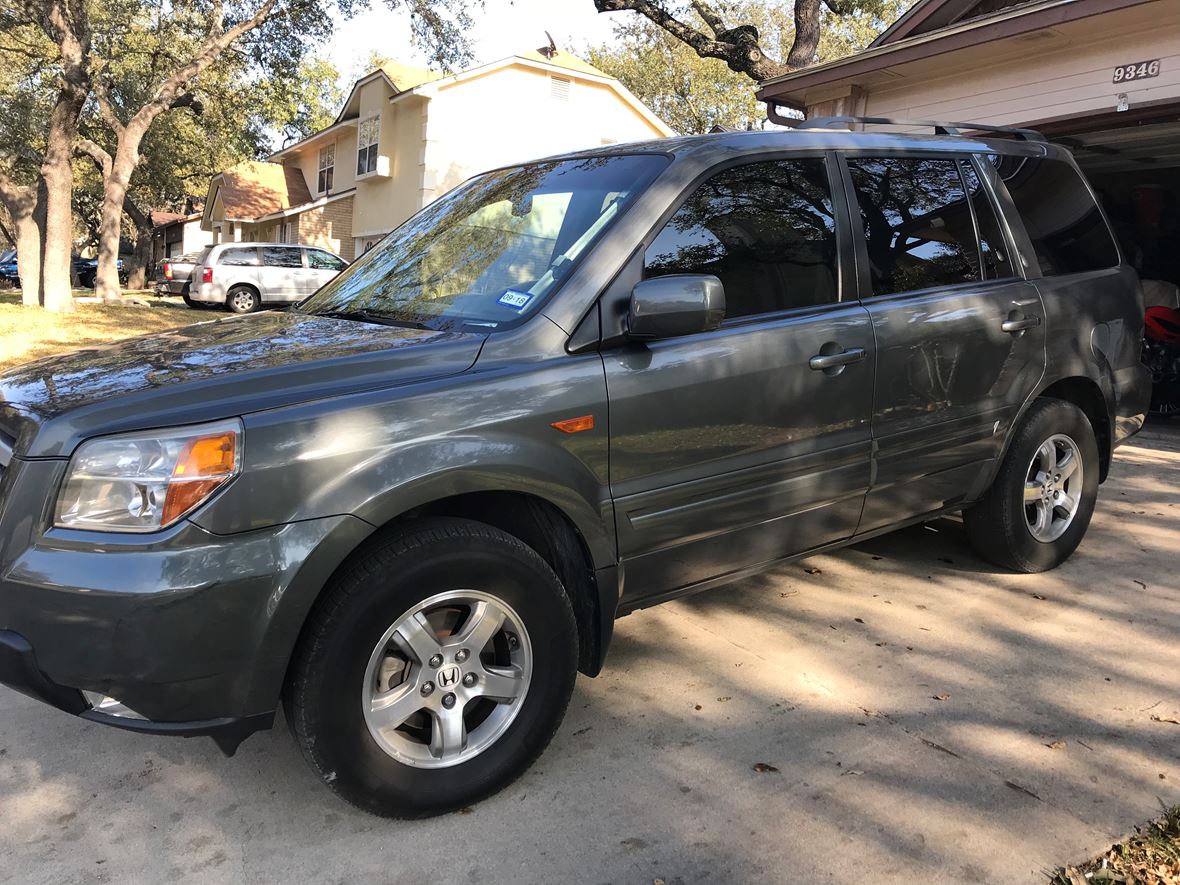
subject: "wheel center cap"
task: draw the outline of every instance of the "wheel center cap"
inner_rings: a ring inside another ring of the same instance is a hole
[[[440,669],[437,673],[437,682],[440,687],[445,688],[449,688],[458,684],[462,673],[457,665]]]

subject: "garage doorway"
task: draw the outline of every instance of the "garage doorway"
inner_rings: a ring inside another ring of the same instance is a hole
[[[1180,308],[1180,104],[1171,109],[1155,109],[1150,120],[1122,120],[1108,116],[1096,120],[1057,124],[1048,137],[1070,148],[1100,197],[1128,262],[1141,274],[1148,303]]]

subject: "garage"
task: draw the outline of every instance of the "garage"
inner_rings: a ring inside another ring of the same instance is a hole
[[[862,52],[840,60],[795,71],[761,84],[759,99],[810,118],[848,115],[913,120],[967,121],[985,124],[1036,128],[1052,140],[1070,147],[1102,198],[1128,259],[1146,280],[1151,302],[1180,306],[1180,7],[1176,0],[921,0]]]

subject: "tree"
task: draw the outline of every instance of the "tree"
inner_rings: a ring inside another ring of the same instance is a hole
[[[24,256],[39,255],[36,271],[22,272],[22,281],[48,309],[71,310],[73,305],[70,288],[73,178],[72,158],[79,149],[103,172],[103,201],[99,227],[98,291],[104,298],[118,297],[117,254],[128,193],[152,124],[164,114],[180,109],[199,114],[204,104],[196,88],[228,56],[279,79],[292,78],[305,50],[328,35],[335,8],[348,15],[367,9],[371,0],[0,0],[0,75],[9,67],[24,66],[23,91],[47,106],[32,133],[45,133],[25,142],[36,155],[33,173],[6,152],[0,153],[0,196],[18,229],[36,232],[38,249],[24,248]],[[473,0],[382,0],[387,6],[409,10],[413,35],[442,66],[469,59],[467,6]],[[0,120],[0,146],[22,143],[5,137],[8,127]],[[139,65],[143,77],[127,78],[126,69]],[[30,220],[22,228],[17,216]]]
[[[899,14],[906,3],[894,0],[793,0],[788,24],[785,2],[763,5],[726,3],[722,0],[593,0],[598,13],[632,11],[690,48],[699,58],[720,60],[731,71],[757,81],[765,80],[811,64],[816,60],[826,30],[833,19],[838,21],[854,17],[879,23],[882,28],[887,17]],[[770,36],[779,36],[779,41],[768,40],[766,31],[759,28],[755,9],[773,26]],[[780,39],[789,33],[789,41]]]

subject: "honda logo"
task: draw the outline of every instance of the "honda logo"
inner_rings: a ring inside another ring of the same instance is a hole
[[[453,686],[457,684],[460,678],[460,671],[459,667],[451,667],[438,671],[437,678],[439,686],[445,688]]]

